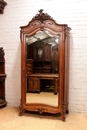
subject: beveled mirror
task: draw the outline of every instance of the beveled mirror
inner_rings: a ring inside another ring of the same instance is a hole
[[[21,96],[20,111],[19,115],[23,115],[24,110],[33,111],[39,112],[41,114],[44,112],[54,113],[53,114],[61,113],[63,122],[65,119],[65,115],[66,111],[68,114],[68,84],[69,80],[68,75],[68,59],[69,55],[68,51],[69,47],[69,32],[70,28],[65,24],[58,24],[47,14],[45,12],[44,14],[42,8],[37,15],[30,21],[28,25],[19,27],[21,28]]]

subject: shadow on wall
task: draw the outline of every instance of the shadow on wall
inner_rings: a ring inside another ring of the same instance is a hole
[[[71,86],[72,82],[71,81],[72,72],[71,71],[72,60],[73,54],[73,48],[72,50],[73,46],[73,38],[72,31],[71,29],[70,38],[70,44],[68,45],[69,47],[69,57],[68,61],[69,59],[69,64],[68,68],[69,72],[68,71],[69,75],[68,80],[69,87],[68,91],[69,91],[69,111],[71,111],[71,104],[70,106],[71,102],[70,102],[71,100],[72,102],[71,97],[75,96],[73,94],[73,93],[70,92],[72,84]],[[72,96],[70,95],[72,94]]]

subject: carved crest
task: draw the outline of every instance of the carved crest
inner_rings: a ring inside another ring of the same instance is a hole
[[[41,9],[37,12],[39,12],[39,14],[36,14],[32,19],[30,22],[35,21],[33,20],[37,20],[41,21],[42,24],[45,20],[53,20],[54,21],[52,17],[46,13],[43,13],[43,9]]]

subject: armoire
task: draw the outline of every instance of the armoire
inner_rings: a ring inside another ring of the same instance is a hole
[[[69,55],[70,35],[70,26],[69,28],[67,24],[60,24],[55,21],[51,16],[46,13],[43,12],[43,9],[41,9],[38,14],[35,15],[28,24],[20,27],[20,31],[21,51],[21,94],[20,107],[19,105],[20,110],[19,115],[23,115],[26,110],[29,111],[39,112],[40,114],[47,113],[57,114],[60,113],[63,121],[65,121],[65,117],[66,113],[69,113],[68,103],[69,79]],[[43,96],[43,100],[41,94],[44,93]],[[31,99],[34,98],[33,100]],[[56,101],[56,106],[55,104]]]

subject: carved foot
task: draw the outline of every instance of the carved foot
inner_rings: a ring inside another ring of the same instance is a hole
[[[63,111],[62,116],[62,121],[66,122],[65,121],[65,113]]]
[[[66,110],[66,114],[69,114],[69,110]]]

